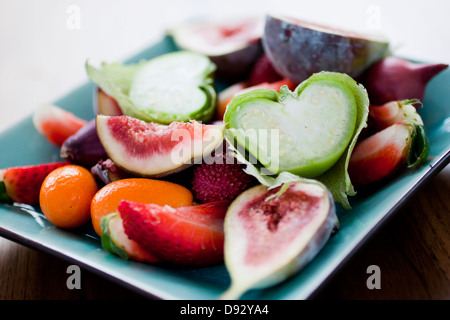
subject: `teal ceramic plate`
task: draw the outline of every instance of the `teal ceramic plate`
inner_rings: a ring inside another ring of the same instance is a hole
[[[277,286],[262,290],[253,290],[244,295],[242,299],[307,299],[340,265],[344,263],[367,238],[429,177],[444,167],[450,160],[450,82],[450,71],[446,70],[430,82],[421,112],[431,144],[430,161],[424,166],[416,170],[405,170],[381,187],[351,198],[352,210],[347,212],[339,209],[340,229],[310,264],[295,276]],[[67,231],[56,228],[46,221],[42,215],[31,208],[6,205],[0,205],[0,235],[26,245],[61,257],[150,297],[165,299],[217,299],[228,287],[230,280],[224,265],[206,268],[196,269],[173,267],[169,268],[123,260],[103,250],[99,239],[92,230],[77,230]],[[35,131],[30,116],[0,135],[0,168],[40,163],[59,160],[59,150],[51,145]],[[87,83],[54,103],[86,119],[93,118],[92,103],[93,84]],[[165,37],[161,42],[142,52],[127,62],[134,62],[175,50],[173,42]],[[225,84],[217,83],[218,90],[223,89]]]

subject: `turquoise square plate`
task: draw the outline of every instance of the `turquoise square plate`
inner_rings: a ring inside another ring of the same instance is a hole
[[[450,161],[450,71],[446,70],[433,79],[428,86],[423,108],[420,112],[423,118],[430,141],[431,147],[430,160],[426,165],[416,170],[404,170],[383,186],[351,198],[352,211],[345,211],[339,208],[340,230],[331,238],[323,249],[310,264],[295,276],[277,286],[261,290],[253,290],[244,295],[242,299],[307,299],[342,264],[351,256],[368,237],[389,218],[402,203],[416,191],[425,180],[444,167]],[[93,231],[84,229],[68,231],[56,228],[46,221],[42,214],[30,207],[23,207],[1,204],[0,209],[0,235],[28,246],[51,253],[137,291],[149,297],[161,299],[217,299],[229,286],[230,280],[224,264],[207,268],[194,269],[175,267],[165,268],[153,265],[123,260],[104,251],[99,239]],[[34,128],[30,116],[0,135],[0,168],[40,163],[60,160],[58,149],[50,145]],[[87,83],[54,103],[86,119],[93,118],[92,97],[94,87],[92,83]],[[163,38],[160,42],[127,61],[129,63],[153,57],[176,49],[170,38]],[[223,89],[227,84],[217,83],[218,90]]]

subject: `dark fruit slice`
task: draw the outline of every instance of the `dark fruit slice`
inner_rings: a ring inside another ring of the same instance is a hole
[[[115,99],[107,94],[99,87],[97,87],[94,92],[93,104],[94,106],[94,113],[97,114],[112,116],[118,116],[123,114],[121,110],[119,105]]]
[[[72,163],[80,165],[89,169],[101,160],[107,160],[107,154],[103,147],[98,136],[96,128],[96,123],[95,119],[92,119],[84,126],[74,134],[65,140],[60,151],[60,156]]]
[[[236,82],[239,79],[246,78],[256,60],[262,53],[261,38],[263,31],[263,20],[259,18],[232,18],[234,19],[210,20],[203,20],[186,23],[171,29],[169,32],[172,36],[177,46],[182,49],[200,53],[208,56],[217,65],[216,77]]]
[[[322,71],[332,71],[345,73],[354,78],[360,75],[367,67],[387,54],[389,43],[385,40],[376,38],[372,36],[334,29],[329,27],[285,17],[278,17],[267,15],[263,40],[263,44],[265,51],[278,73],[297,82],[301,82],[313,74]]]
[[[105,250],[122,258],[145,262],[154,263],[160,261],[155,256],[141,248],[136,242],[128,238],[124,230],[122,218],[118,212],[114,212],[102,218],[101,223],[102,234],[101,235],[101,243]]]
[[[67,138],[74,134],[84,126],[87,122],[86,120],[79,118],[72,113],[54,105],[45,104],[40,106],[33,115],[33,123],[37,131],[46,137],[49,142],[59,147],[62,145]]]
[[[429,145],[427,136],[422,126],[417,124],[404,122],[399,122],[357,143],[350,159],[348,170],[353,184],[360,185],[365,185],[380,181],[393,175],[399,169],[407,166],[412,167],[417,166],[426,162],[429,152]]]
[[[195,206],[175,208],[168,206],[161,206],[153,204],[144,204],[127,201],[122,201],[119,206],[119,211],[123,221],[125,232],[131,240],[135,241],[145,250],[152,253],[163,261],[175,264],[196,267],[202,267],[216,264],[223,261],[223,246],[224,242],[223,223],[226,212],[230,202],[226,201],[214,202]]]
[[[50,163],[28,166],[7,168],[7,169],[0,170],[0,184],[4,186],[1,189],[5,191],[7,196],[1,194],[0,197],[5,200],[9,199],[15,202],[32,205],[39,205],[39,195],[41,186],[47,175],[55,169],[64,165],[68,164],[68,162],[56,162],[54,163]]]
[[[292,182],[270,190],[266,186],[260,185],[249,189],[240,195],[229,207],[225,221],[225,263],[232,280],[231,286],[221,299],[235,299],[249,289],[265,287],[279,283],[294,274],[314,258],[326,243],[337,223],[334,203],[328,190],[321,184],[312,180]]]
[[[149,123],[127,116],[115,116],[111,117],[98,115],[96,119],[98,135],[102,144],[112,161],[117,165],[127,171],[141,176],[154,177],[161,177],[181,170],[198,161],[205,155],[210,155],[215,148],[223,142],[224,126],[204,125],[195,121],[189,122],[174,122],[167,126],[154,123]]]
[[[364,72],[361,81],[368,91],[371,103],[380,105],[391,101],[395,101],[407,99],[416,99],[423,101],[424,96],[427,84],[434,77],[449,66],[446,64],[434,64],[416,63],[400,58],[391,56],[383,59],[377,62]]]

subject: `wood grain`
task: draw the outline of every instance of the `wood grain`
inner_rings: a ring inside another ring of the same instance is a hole
[[[450,298],[450,165],[420,188],[411,199],[372,237],[355,254],[312,298],[319,299],[429,299],[437,300]],[[82,269],[82,281],[80,290],[69,290],[65,284],[69,274],[65,273],[70,263],[45,253],[31,249],[0,237],[0,299],[25,300],[67,300],[80,299],[84,300],[101,299],[142,299],[142,296],[91,272]],[[381,272],[381,289],[368,289],[365,282],[369,276],[366,272],[368,265],[379,265]]]

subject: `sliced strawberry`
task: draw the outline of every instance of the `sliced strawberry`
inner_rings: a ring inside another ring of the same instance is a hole
[[[426,161],[429,153],[429,146],[427,137],[423,126],[408,122],[399,122],[357,143],[353,151],[349,164],[348,171],[352,182],[356,185],[365,185],[379,181],[390,176],[400,168],[405,166],[412,167],[422,164]]]
[[[420,100],[415,100],[392,101],[380,106],[372,105],[370,106],[369,119],[369,126],[376,131],[382,130],[398,122],[405,121],[409,121],[423,126],[423,122],[414,105],[416,104],[420,104]]]
[[[199,267],[212,265],[223,261],[224,234],[223,227],[225,214],[230,203],[229,201],[222,201],[187,207],[173,208],[169,206],[161,206],[153,204],[143,204],[123,200],[119,205],[118,209],[123,221],[125,232],[129,238],[137,243],[144,249],[158,257],[161,261],[188,266]]]
[[[63,143],[67,138],[75,133],[84,126],[87,122],[86,120],[79,118],[72,113],[61,108],[53,105],[46,104],[39,107],[33,115],[33,123],[37,131],[46,137],[49,142],[57,146],[61,147]]]
[[[257,85],[261,83],[271,83],[284,79],[274,68],[267,55],[263,54],[256,62],[251,72],[247,82],[248,86],[252,86]]]
[[[157,258],[149,252],[143,249],[134,241],[128,238],[124,231],[123,222],[119,213],[117,211],[102,218],[101,223],[102,233],[101,238],[101,242],[104,249],[124,259],[129,259],[153,263],[159,262],[159,259]]]
[[[1,196],[4,200],[9,199],[15,202],[33,205],[37,205],[39,202],[39,194],[42,183],[48,174],[55,169],[64,165],[68,164],[68,162],[56,162],[54,163],[49,163],[29,166],[17,167],[13,167],[2,170],[0,179],[4,185],[4,188],[6,192],[7,198],[5,198],[5,195]]]

